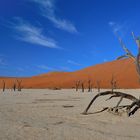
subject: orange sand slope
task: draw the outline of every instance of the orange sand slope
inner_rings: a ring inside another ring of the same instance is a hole
[[[137,73],[135,67],[135,66],[131,60],[129,59],[124,59],[122,60],[116,60],[114,61],[101,64],[100,64],[83,69],[78,71],[72,72],[52,72],[45,74],[40,75],[26,78],[20,78],[18,79],[22,79],[22,86],[25,88],[55,88],[53,87],[62,88],[74,88],[77,80],[84,82],[84,86],[87,87],[88,85],[88,80],[90,79],[92,82],[93,87],[96,87],[97,85],[97,81],[100,81],[100,84],[102,88],[110,88],[111,86],[110,82],[113,74],[115,79],[117,82],[117,87],[120,88],[140,88],[140,85]],[[2,80],[5,80],[7,89],[8,88],[12,88],[14,81],[18,78],[12,78],[0,77],[0,87],[2,87]]]

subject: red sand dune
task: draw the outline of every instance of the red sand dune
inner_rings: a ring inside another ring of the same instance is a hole
[[[111,86],[110,82],[113,74],[115,79],[117,82],[117,87],[120,88],[140,88],[140,85],[138,77],[134,63],[129,59],[124,59],[122,60],[116,60],[114,61],[101,64],[100,64],[83,69],[78,71],[72,72],[51,72],[49,73],[36,76],[24,78],[20,78],[18,79],[22,79],[22,86],[25,88],[52,88],[56,87],[65,88],[74,88],[75,86],[75,82],[78,80],[83,81],[86,88],[88,86],[87,82],[90,78],[93,84],[93,88],[97,86],[97,81],[100,81],[100,84],[102,88],[110,88]],[[2,80],[5,80],[7,89],[8,88],[12,88],[13,84],[16,79],[17,78],[12,78],[0,77],[0,87],[2,87]]]

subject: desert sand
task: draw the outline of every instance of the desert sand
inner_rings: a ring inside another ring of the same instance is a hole
[[[83,115],[81,114],[87,106],[90,101],[97,93],[97,88],[90,93],[86,92],[82,93],[81,91],[76,92],[74,89],[53,90],[41,89],[25,89],[20,92],[17,91],[15,92],[7,90],[3,93],[1,90],[0,95],[0,140],[140,140],[140,130],[139,132],[140,125],[140,111],[138,110],[133,116],[129,117],[124,113],[122,116],[115,115],[108,112],[104,112],[96,114]],[[93,113],[107,106],[115,105],[119,99],[113,99],[109,101],[104,101],[109,96],[98,98],[98,100],[92,106],[89,111],[89,112]],[[130,89],[128,90],[116,90],[132,94],[138,98],[140,95],[140,89]],[[124,99],[122,104],[126,104],[131,103],[130,101]]]
[[[51,72],[35,76],[31,77],[23,77],[17,79],[22,80],[22,86],[25,88],[34,88],[32,89],[39,88],[56,88],[54,87],[61,88],[71,88],[75,87],[75,85],[76,81],[81,80],[79,81],[84,82],[84,86],[87,87],[88,87],[88,80],[91,80],[92,84],[94,88],[97,87],[97,81],[100,81],[100,86],[103,88],[109,88],[111,87],[110,83],[113,74],[114,78],[117,82],[117,87],[120,88],[130,88],[128,89],[135,88],[140,88],[139,80],[138,79],[138,75],[136,71],[136,68],[132,60],[130,59],[124,59],[122,60],[116,60],[111,62],[107,62],[102,64],[95,65],[84,69],[72,72]],[[4,77],[0,77],[0,88],[2,88],[3,82],[2,84],[2,80],[5,80],[6,84],[6,88],[12,88],[13,85],[17,78],[16,77],[10,78]]]

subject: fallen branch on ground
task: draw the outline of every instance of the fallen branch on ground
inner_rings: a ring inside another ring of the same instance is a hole
[[[119,114],[117,115],[121,114],[119,112],[123,110],[121,109],[126,109],[123,111],[127,112],[128,117],[129,116],[134,114],[140,107],[140,100],[133,96],[122,92],[118,92],[114,91],[116,92],[109,91],[105,91],[105,92],[98,93],[91,101],[85,110],[82,114],[86,115],[89,113],[87,113],[89,109],[93,103],[98,97],[102,96],[111,95],[110,98],[109,98],[105,101],[110,100],[113,98],[120,97],[120,99],[116,106],[114,107],[109,107],[103,108],[103,110],[97,112],[99,113],[104,111],[107,110],[110,112],[112,112],[114,114]],[[120,104],[124,98],[132,101],[132,104],[128,105],[119,106]],[[134,109],[131,108],[135,107],[134,108]]]

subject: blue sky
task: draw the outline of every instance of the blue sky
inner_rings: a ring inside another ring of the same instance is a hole
[[[121,37],[129,49],[135,54],[137,50],[137,48],[131,36],[132,30],[136,35],[140,35],[140,27],[139,29],[140,21],[140,0],[1,0],[0,3],[0,76],[30,76],[51,71],[73,71],[77,70],[100,63],[111,61],[124,53],[115,34]]]

